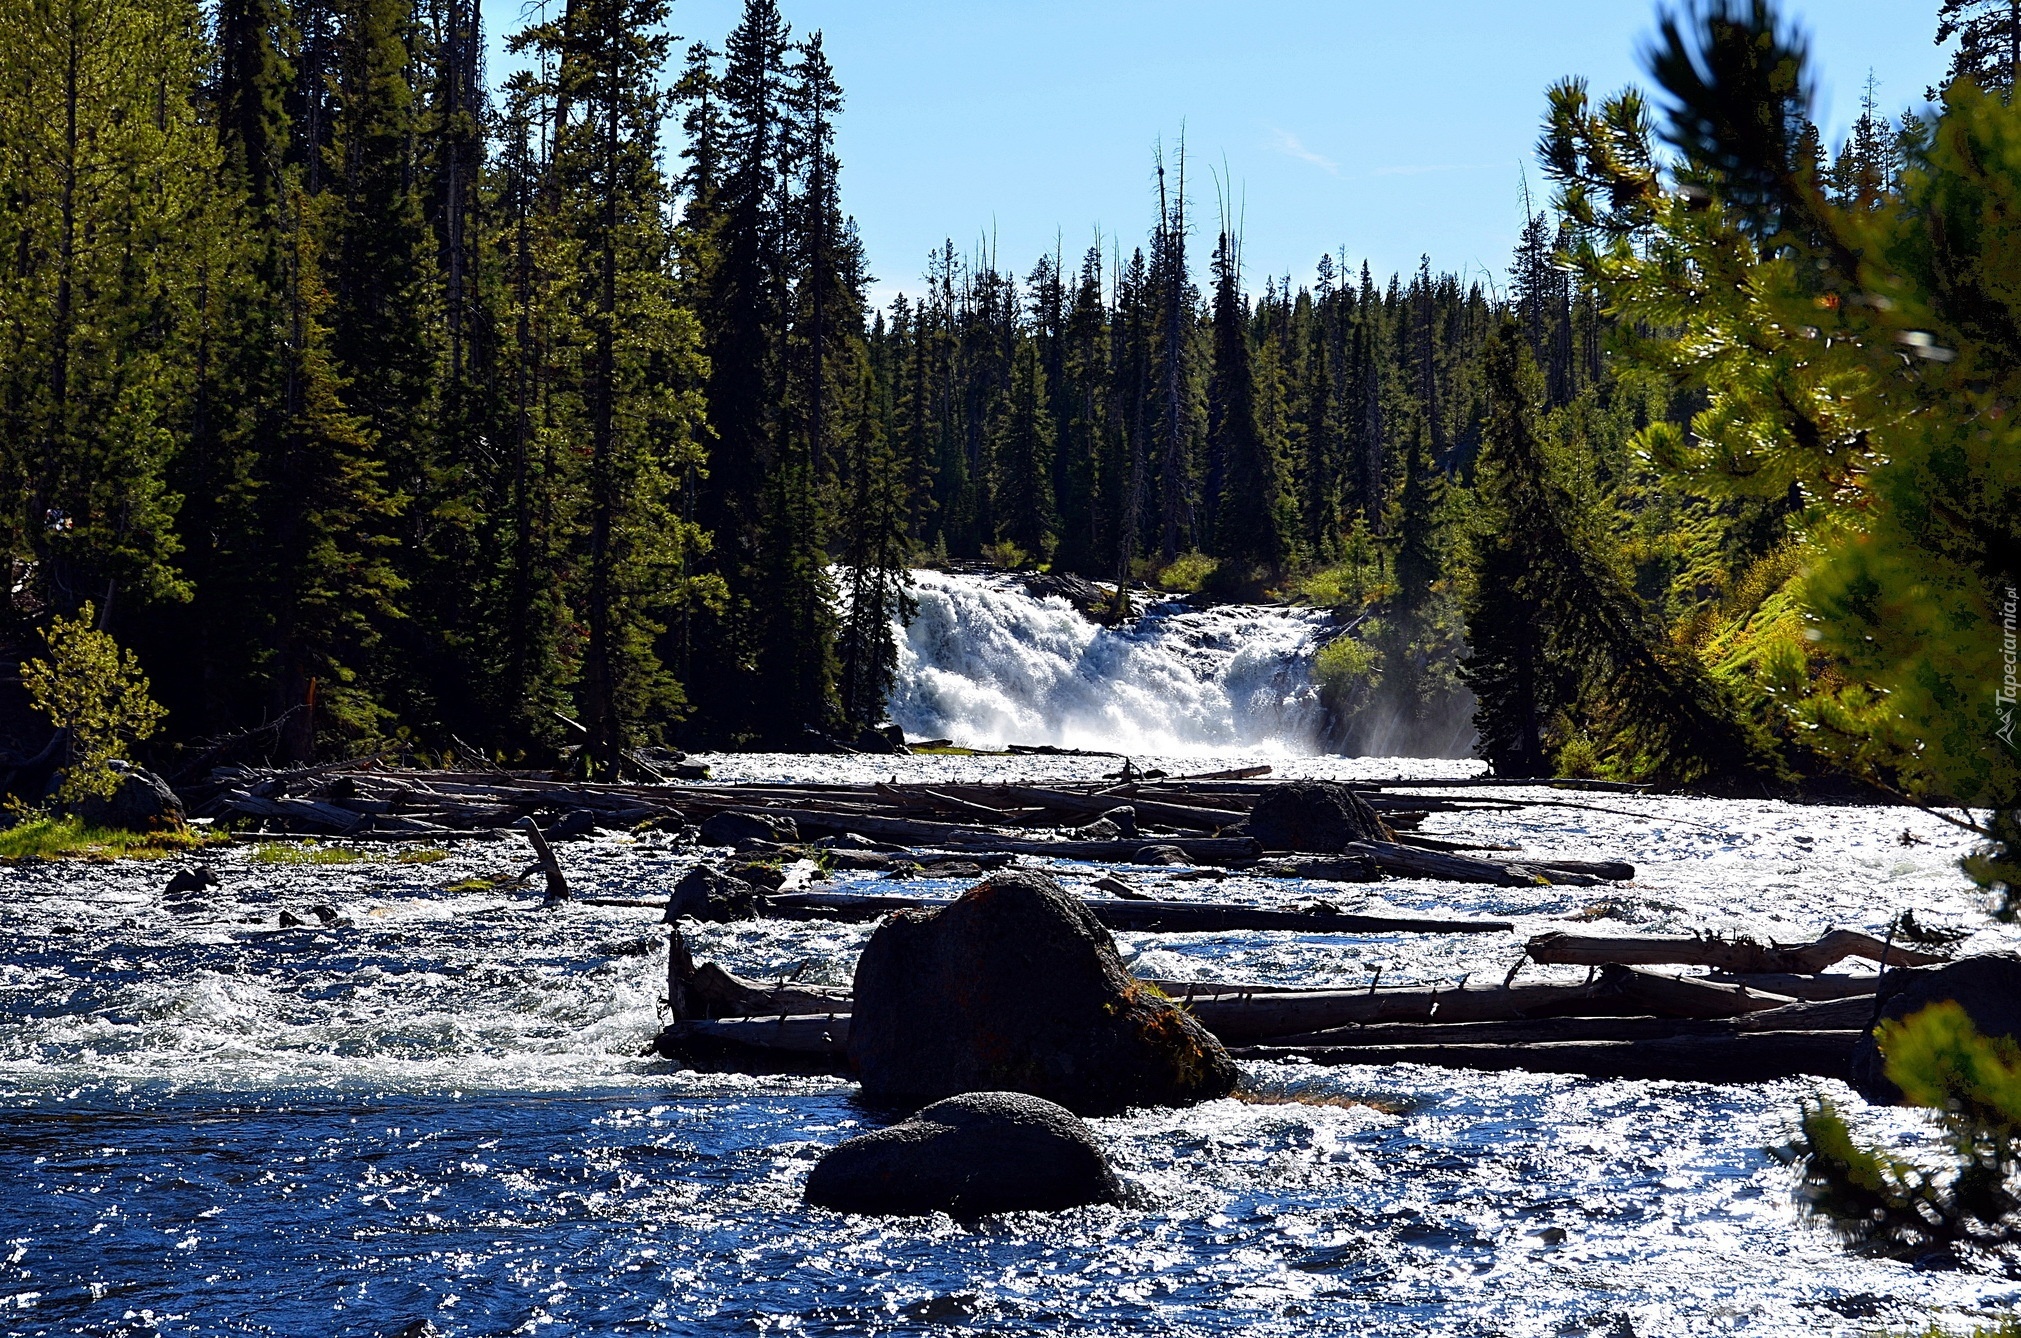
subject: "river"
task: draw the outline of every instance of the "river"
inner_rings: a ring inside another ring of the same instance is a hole
[[[166,899],[167,865],[37,865],[0,870],[0,1333],[123,1335],[876,1334],[1257,1334],[1508,1335],[1859,1334],[2014,1309],[2021,1284],[1992,1270],[1932,1271],[1849,1255],[1794,1211],[1791,1175],[1768,1156],[1806,1099],[1858,1100],[1825,1080],[1730,1088],[1424,1069],[1249,1065],[1246,1097],[1093,1122],[1131,1193],[1127,1205],[982,1221],[848,1218],[803,1208],[798,1192],[820,1151],[872,1122],[843,1081],[694,1075],[642,1053],[656,1030],[666,951],[654,911],[576,906],[542,909],[532,894],[470,887],[520,871],[517,843],[461,842],[439,863],[260,864],[245,846],[209,858],[224,886],[203,902]],[[1622,887],[1506,889],[1401,880],[1338,889],[1236,877],[1218,885],[1131,872],[1154,895],[1284,901],[1323,892],[1349,909],[1494,914],[1517,922],[1517,936],[1118,935],[1123,955],[1141,974],[1307,984],[1499,979],[1525,935],[1549,928],[1746,933],[1793,942],[1838,925],[1882,932],[1898,911],[1972,932],[1965,951],[2021,946],[1957,872],[1958,832],[1909,809],[1534,791],[1520,812],[1434,815],[1425,827],[1571,858],[1630,857],[1641,874]],[[1087,779],[1116,761],[1078,757],[819,757],[711,757],[718,778]],[[774,922],[700,928],[695,953],[751,976],[845,982],[868,927]],[[560,848],[578,892],[658,897],[696,856],[665,835],[605,833]],[[1329,758],[1269,740],[1261,748],[1135,760],[1183,772],[1268,754],[1280,774],[1354,778],[1467,775],[1470,763]],[[1909,1148],[1929,1144],[1914,1113],[1860,1110],[1863,1129]],[[1049,862],[1072,885],[1099,871]]]

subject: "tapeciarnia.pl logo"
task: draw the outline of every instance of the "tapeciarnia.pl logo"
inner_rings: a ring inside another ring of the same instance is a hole
[[[2002,681],[1996,692],[1996,710],[2000,722],[1996,735],[2011,748],[2018,751],[2015,737],[2017,690],[2021,690],[2021,682],[2017,682],[2017,660],[2021,660],[2021,655],[2017,655],[2017,605],[2021,605],[2021,599],[2015,587],[2006,588],[2002,614],[2002,644],[2003,674]]]

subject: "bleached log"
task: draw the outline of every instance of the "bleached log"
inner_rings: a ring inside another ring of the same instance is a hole
[[[1129,932],[1289,931],[1311,933],[1463,933],[1506,932],[1514,927],[1509,922],[1480,919],[1434,919],[1288,911],[1261,907],[1150,900],[1086,899],[1082,903],[1107,928]],[[945,906],[946,900],[840,893],[794,893],[768,898],[764,914],[778,918],[863,920],[877,918],[895,911]]]
[[[537,862],[545,877],[546,895],[549,900],[566,900],[570,895],[570,890],[555,855],[535,821],[530,817],[524,817],[517,824],[518,829],[526,834],[533,848]]]
[[[1533,937],[1525,947],[1530,959],[1540,963],[1570,965],[1613,963],[1636,965],[1667,964],[1707,966],[1738,974],[1781,973],[1817,973],[1851,956],[1879,962],[1885,952],[1888,965],[1931,965],[1948,959],[1942,955],[1886,944],[1858,931],[1834,930],[1807,945],[1763,945],[1748,939],[1636,937],[1584,937],[1556,931]]]
[[[1667,1080],[1725,1084],[1773,1081],[1802,1075],[1845,1078],[1859,1031],[1775,1031],[1727,1036],[1680,1036],[1657,1039],[1547,1042],[1531,1044],[1437,1044],[1374,1046],[1257,1046],[1234,1050],[1234,1057],[1246,1060],[1300,1060],[1323,1065],[1419,1064],[1446,1068],[1568,1074],[1602,1079]]]

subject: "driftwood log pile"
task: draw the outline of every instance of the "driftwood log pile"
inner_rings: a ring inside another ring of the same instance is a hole
[[[1495,986],[1312,989],[1175,980],[1146,981],[1186,1009],[1240,1058],[1334,1065],[1422,1064],[1454,1068],[1731,1083],[1810,1075],[1845,1078],[1855,1045],[1873,1024],[1878,974],[1824,975],[1823,968],[1855,956],[1903,970],[1942,962],[1936,954],[1898,948],[1852,931],[1835,931],[1810,944],[1788,947],[1706,937],[1585,939],[1552,932],[1529,940],[1524,960],[1594,965],[1585,982],[1517,983],[1514,976]],[[659,1040],[663,1054],[738,1069],[844,1072],[852,1001],[847,990],[745,981],[713,964],[694,965],[677,928],[669,968],[669,993],[676,1019]],[[1647,969],[1651,965],[1762,966],[1764,970],[1681,975]],[[1634,959],[1642,965],[1597,960],[1606,953]]]
[[[222,769],[192,811],[266,830],[360,838],[437,840],[520,828],[534,844],[552,896],[566,895],[566,881],[542,834],[571,826],[698,828],[703,841],[770,863],[811,853],[831,868],[956,877],[1023,857],[1193,867],[1181,877],[1222,877],[1230,870],[1313,881],[1364,881],[1384,875],[1516,886],[1632,879],[1628,863],[1534,857],[1511,849],[1419,834],[1428,814],[1519,809],[1524,803],[1491,793],[1401,793],[1446,788],[1407,781],[1351,786],[1362,831],[1311,842],[1259,812],[1299,786],[1263,780],[1267,767],[1173,779],[1124,774],[1107,784],[590,784],[532,772],[415,770],[348,764],[280,772]],[[1844,1077],[1855,1045],[1872,1027],[1878,974],[1827,973],[1851,957],[1906,970],[1944,959],[1843,929],[1802,945],[1761,944],[1742,939],[1537,934],[1500,984],[1306,989],[1191,981],[1152,981],[1242,1058],[1328,1064],[1409,1064],[1732,1083],[1808,1074]],[[762,1071],[842,1071],[852,1005],[847,991],[741,980],[713,964],[695,965],[677,926],[667,981],[674,1020],[658,1041],[662,1052],[694,1062]],[[1127,932],[1508,933],[1506,920],[1353,915],[1322,902],[1287,908],[1154,899],[1109,876],[1084,903],[1108,929]],[[916,896],[776,889],[755,896],[756,913],[773,918],[866,920],[934,903]],[[1589,968],[1584,981],[1517,982],[1524,964]]]
[[[1253,809],[1283,785],[1257,779],[1267,766],[1185,778],[1084,785],[591,784],[533,772],[403,770],[367,764],[334,764],[283,771],[222,768],[189,794],[192,816],[231,819],[263,831],[360,838],[437,840],[513,827],[528,817],[578,815],[598,825],[699,824],[724,813],[752,814],[802,840],[855,836],[890,851],[924,851],[1234,867],[1309,879],[1359,881],[1383,875],[1515,886],[1554,884],[1588,885],[1634,877],[1629,863],[1544,857],[1482,858],[1468,850],[1507,850],[1416,834],[1417,826],[1433,812],[1506,811],[1523,805],[1499,796],[1401,795],[1377,785],[1348,787],[1377,819],[1372,838],[1312,847],[1264,844],[1248,831]],[[1329,855],[1327,861],[1270,862],[1270,851],[1296,852]]]

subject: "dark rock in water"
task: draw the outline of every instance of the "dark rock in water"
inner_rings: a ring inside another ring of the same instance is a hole
[[[733,846],[744,841],[799,842],[798,826],[793,819],[754,812],[733,810],[715,814],[702,823],[699,830],[699,839],[705,844],[713,846]]]
[[[1115,874],[1104,874],[1091,884],[1093,888],[1118,898],[1132,900],[1154,900]]]
[[[761,893],[768,894],[779,891],[786,879],[786,872],[780,865],[747,860],[733,865],[728,869],[731,876],[741,879],[759,889]]]
[[[185,825],[185,815],[181,802],[166,782],[153,773],[137,767],[122,766],[117,787],[110,796],[89,796],[74,805],[72,811],[88,826],[143,833],[176,830]]]
[[[281,928],[287,928],[304,927],[308,922],[289,911],[283,910],[279,916],[278,923]]]
[[[1014,1091],[970,1092],[933,1103],[899,1124],[845,1141],[826,1154],[810,1174],[804,1197],[810,1205],[849,1213],[915,1215],[941,1211],[965,1218],[1012,1211],[1050,1211],[1121,1200],[1122,1188],[1085,1123],[1068,1110],[1052,1102]]]
[[[1167,844],[1155,844],[1146,846],[1136,851],[1132,862],[1143,865],[1160,865],[1165,866],[1190,865],[1191,861],[1180,847]]]
[[[1266,850],[1329,853],[1339,852],[1352,843],[1394,839],[1371,807],[1344,784],[1320,781],[1295,781],[1271,787],[1256,803],[1247,822],[1248,833]]]
[[[594,813],[584,809],[576,809],[565,812],[549,825],[542,828],[543,837],[551,842],[586,837],[594,834],[597,825]]]
[[[1023,575],[1022,581],[1028,593],[1037,598],[1060,597],[1084,615],[1098,621],[1105,621],[1113,609],[1114,597],[1110,591],[1090,580],[1069,574],[1034,574]]]
[[[1045,1097],[1082,1114],[1104,1114],[1139,1105],[1175,1105],[1225,1095],[1236,1085],[1236,1068],[1218,1041],[1188,1015],[1132,978],[1120,964],[1110,936],[1084,905],[1049,878],[1027,871],[1005,871],[983,880],[947,907],[896,912],[878,927],[857,963],[848,1053],[868,1100],[879,1102],[929,1101],[964,1092],[1010,1090]]]
[[[1318,881],[1351,882],[1378,882],[1381,876],[1379,868],[1373,860],[1365,857],[1350,856],[1331,859],[1274,859],[1260,862],[1255,868],[1255,872],[1274,877],[1295,878]]]
[[[1134,807],[1120,806],[1103,813],[1093,821],[1076,828],[1068,829],[1065,834],[1071,839],[1094,841],[1135,840],[1139,835]]]
[[[331,906],[319,904],[310,908],[310,913],[314,916],[324,925],[331,925],[337,923],[340,918],[339,912]]]
[[[718,923],[758,918],[761,899],[757,889],[743,879],[725,873],[703,863],[690,870],[676,885],[667,905],[664,923],[675,923],[683,918]]]
[[[910,750],[906,745],[902,728],[895,725],[888,725],[881,728],[866,728],[859,733],[854,742],[855,749],[861,753],[892,755],[908,754]]]
[[[1939,968],[1889,971],[1878,984],[1879,1021],[1901,1020],[1936,1002],[1953,1001],[1961,1005],[1980,1034],[2021,1041],[2021,955],[1998,953],[1973,956]],[[1852,1055],[1848,1080],[1870,1103],[1891,1105],[1903,1102],[1901,1090],[1885,1075],[1885,1062],[1870,1031],[1857,1041]]]
[[[841,849],[826,852],[823,858],[829,869],[884,871],[894,866],[895,860],[893,855],[877,851]]]
[[[821,837],[815,844],[818,848],[832,850],[876,851],[889,852],[895,851],[901,848],[877,842],[855,833],[843,833]]]
[[[202,866],[180,868],[172,877],[165,890],[166,897],[176,898],[200,895],[208,889],[220,886],[220,880],[210,868]]]

